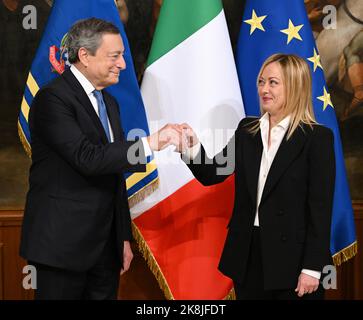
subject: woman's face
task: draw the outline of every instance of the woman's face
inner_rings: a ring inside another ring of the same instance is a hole
[[[278,116],[282,115],[283,111],[283,107],[285,103],[285,89],[283,81],[282,71],[280,65],[276,62],[272,62],[266,66],[258,80],[258,92],[260,100],[260,104],[265,112],[267,112],[272,116]]]

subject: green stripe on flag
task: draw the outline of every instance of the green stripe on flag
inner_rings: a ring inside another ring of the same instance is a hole
[[[151,65],[155,61],[175,47],[218,15],[222,9],[222,4],[220,0],[164,0],[160,13],[157,26],[154,35],[154,39],[147,62],[147,66]]]

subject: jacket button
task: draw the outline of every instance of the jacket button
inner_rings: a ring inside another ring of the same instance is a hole
[[[281,235],[281,237],[280,238],[282,242],[286,242],[287,241],[287,237],[285,235]]]
[[[278,210],[277,215],[280,216],[284,215],[284,210]]]

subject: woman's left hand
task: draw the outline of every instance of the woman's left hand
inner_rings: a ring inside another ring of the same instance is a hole
[[[298,279],[298,282],[297,287],[294,292],[297,292],[299,297],[301,297],[305,294],[309,294],[317,290],[319,285],[319,279],[316,278],[312,276],[308,275],[304,273],[301,273]]]

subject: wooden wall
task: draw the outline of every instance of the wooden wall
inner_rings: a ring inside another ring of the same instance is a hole
[[[24,266],[26,265],[26,261],[19,257],[20,232],[21,230],[22,216],[23,212],[14,210],[12,211],[0,211],[0,299],[9,300],[25,300],[33,298],[33,292],[30,290],[24,290],[22,286],[23,273],[22,272]]]
[[[21,272],[26,262],[18,256],[21,225],[23,212],[19,210],[9,210],[5,211],[0,211],[0,300],[26,300],[34,298],[32,290],[24,290],[21,283],[25,275]],[[328,299],[350,299],[363,300],[363,210],[363,201],[353,203],[355,212],[355,220],[358,242],[358,252],[357,256],[337,268],[338,279],[337,286],[337,290],[328,290],[326,297]],[[134,245],[133,250],[135,256],[130,270],[120,278],[119,299],[131,300],[146,299],[160,300],[164,298],[163,294],[159,288],[157,283],[142,257]]]

